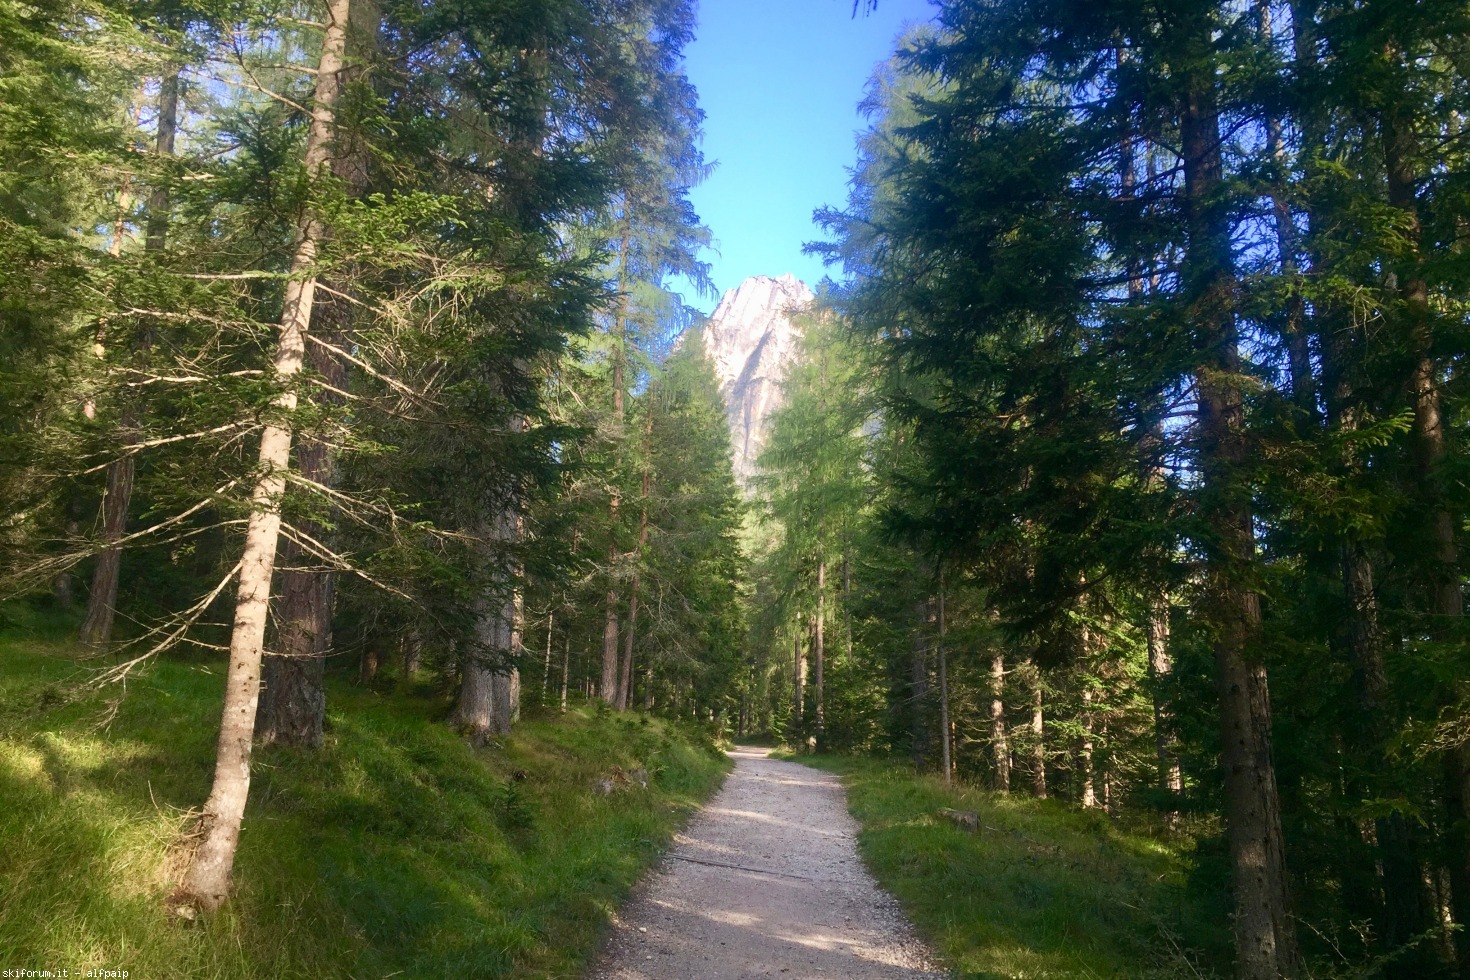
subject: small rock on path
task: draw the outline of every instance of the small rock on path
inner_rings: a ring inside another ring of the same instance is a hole
[[[737,765],[718,794],[694,819],[655,872],[641,884],[614,923],[614,931],[591,976],[603,980],[689,980],[711,978],[843,978],[847,980],[933,980],[944,977],[892,898],[880,889],[863,866],[854,847],[858,826],[847,812],[838,778],[802,765],[769,759],[766,749],[736,748],[731,754]]]

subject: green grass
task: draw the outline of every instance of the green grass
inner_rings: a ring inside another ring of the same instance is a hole
[[[1228,920],[1221,898],[1211,902],[1186,888],[1187,844],[1124,829],[1102,813],[1084,813],[1060,803],[958,787],[946,789],[936,777],[918,776],[904,767],[872,759],[804,755],[797,760],[841,774],[847,786],[849,809],[862,826],[859,844],[864,860],[883,885],[892,892],[957,975],[974,978],[1176,978],[1225,976],[1230,972]],[[940,807],[977,811],[983,829],[973,835],[934,815]]]
[[[7,968],[127,969],[132,977],[576,977],[596,948],[611,912],[686,816],[717,787],[729,763],[705,738],[665,721],[582,710],[525,720],[503,744],[473,751],[441,722],[447,703],[428,688],[379,692],[341,683],[330,683],[327,745],[318,753],[273,748],[259,751],[235,872],[236,896],[223,912],[191,925],[169,920],[164,905],[180,871],[169,844],[208,791],[224,678],[214,659],[164,659],[130,682],[109,723],[108,703],[117,692],[75,702],[60,697],[79,673],[72,644],[12,625],[0,639],[0,947]],[[651,788],[598,796],[590,789],[597,777],[642,766],[652,773]]]

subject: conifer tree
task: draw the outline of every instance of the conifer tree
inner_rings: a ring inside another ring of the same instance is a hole
[[[200,822],[204,837],[193,858],[181,891],[187,902],[205,910],[217,909],[226,899],[250,781],[250,762],[271,583],[281,525],[280,499],[285,490],[295,427],[291,418],[299,397],[287,388],[274,400],[278,417],[266,423],[260,436],[259,469],[252,495],[252,508],[237,571],[237,597],[214,782]],[[298,224],[291,273],[300,278],[286,285],[273,371],[283,388],[302,370],[317,284],[314,261],[326,229],[322,216],[309,207]],[[348,0],[332,0],[314,73],[317,79],[303,164],[308,179],[317,180],[329,174],[336,135],[335,115],[345,54],[350,5]]]
[[[108,280],[106,233],[113,232],[118,214],[117,187],[132,169],[129,110],[137,91],[136,69],[150,64],[152,51],[143,34],[106,3],[24,5],[12,3],[0,8],[0,261],[0,494],[6,500],[0,525],[5,554],[3,574],[24,579],[39,561],[47,574],[65,571],[71,561],[52,562],[43,541],[62,538],[75,485],[60,477],[75,470],[75,456],[85,450],[85,434],[79,432],[96,382],[91,325],[107,312],[104,289],[91,288]]]
[[[799,597],[787,614],[809,622],[812,682],[811,734],[825,749],[827,625],[832,605],[830,567],[838,567],[844,550],[843,532],[857,523],[865,489],[862,474],[865,447],[861,432],[869,408],[855,379],[861,363],[844,344],[835,318],[811,313],[795,321],[802,334],[797,357],[784,382],[785,400],[771,421],[769,441],[758,462],[764,476],[756,484],[769,509],[769,517],[780,529],[780,547],[768,557],[780,591]]]
[[[108,465],[101,511],[101,550],[94,561],[86,614],[79,631],[83,643],[105,650],[111,642],[122,554],[119,542],[126,530],[135,479],[136,458],[125,451]],[[170,205],[167,162],[174,153],[178,130],[184,66],[179,59],[182,52],[167,52],[158,81],[150,171],[153,184],[146,197],[144,251],[157,258],[166,248]],[[187,38],[186,11],[166,8],[158,12],[156,28],[166,35],[163,44],[182,47]],[[132,189],[134,176],[125,177],[127,186],[119,190],[118,215],[109,252],[116,256],[123,250],[126,227],[133,217],[127,204],[135,195]],[[129,323],[131,336],[100,338],[109,331],[99,330],[99,344],[104,350],[120,341],[129,348],[147,347],[154,324]],[[119,408],[119,440],[125,448],[136,439],[136,406],[124,405]]]
[[[637,557],[643,546],[646,507],[624,508],[624,496],[642,496],[642,469],[632,463],[638,441],[626,433],[627,398],[661,345],[667,342],[666,331],[683,323],[682,299],[668,288],[668,279],[680,274],[702,291],[709,289],[707,269],[698,254],[709,238],[688,201],[688,193],[707,173],[697,142],[702,116],[693,90],[679,64],[680,52],[691,33],[693,9],[683,2],[638,4],[629,11],[624,42],[630,54],[629,73],[614,109],[621,123],[610,152],[616,190],[607,211],[580,233],[592,249],[608,252],[607,273],[617,293],[605,316],[605,353],[610,379],[610,415],[608,431],[607,538],[600,698],[618,708],[627,708],[638,590]],[[620,625],[626,582],[628,622]]]

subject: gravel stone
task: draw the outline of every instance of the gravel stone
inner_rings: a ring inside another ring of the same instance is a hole
[[[612,934],[590,975],[601,980],[687,980],[711,978],[844,978],[848,980],[916,980],[945,977],[890,895],[882,891],[860,862],[855,845],[858,826],[846,810],[843,790],[837,777],[798,764],[769,759],[767,749],[737,747],[730,753],[737,765],[718,794],[675,840],[674,846],[616,917]]]

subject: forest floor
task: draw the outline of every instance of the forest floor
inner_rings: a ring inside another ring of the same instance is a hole
[[[1001,794],[970,786],[945,787],[937,776],[917,774],[906,763],[872,758],[820,755],[800,757],[803,762],[841,776],[851,812],[861,826],[858,850],[882,886],[893,893],[924,936],[957,975],[978,980],[1049,978],[1213,978],[1233,974],[1225,883],[1194,871],[1193,840],[1163,827],[1161,818],[1130,823],[1058,800],[1037,800],[1024,793]],[[975,812],[980,827],[972,833],[937,815],[941,808]]]
[[[77,698],[73,689],[99,661],[81,661],[66,622],[42,622],[10,606],[0,616],[0,755],[0,969],[126,970],[133,980],[161,978],[577,977],[598,948],[616,908],[673,834],[720,784],[730,764],[705,733],[654,718],[575,707],[568,713],[529,710],[511,737],[473,750],[446,725],[448,691],[390,676],[370,687],[329,677],[326,745],[314,752],[272,747],[258,751],[235,876],[236,894],[224,911],[188,926],[168,918],[164,903],[180,872],[169,846],[208,791],[225,676],[217,654],[171,654],[136,675],[125,688]],[[640,767],[651,774],[648,790],[626,777]],[[594,792],[594,783],[610,777],[616,786],[609,796]]]
[[[855,846],[858,827],[844,806],[844,792],[836,777],[802,765],[768,758],[768,750],[746,746],[733,751],[737,766],[717,796],[676,839],[676,845],[619,915],[607,950],[592,975],[607,980],[741,980],[745,978],[849,978],[853,980],[914,980],[943,977],[892,898],[880,890],[862,865]]]

